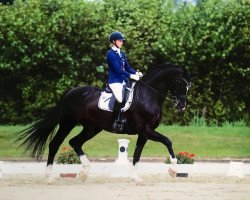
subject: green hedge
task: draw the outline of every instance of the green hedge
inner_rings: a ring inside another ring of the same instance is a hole
[[[187,67],[194,75],[189,101],[189,107],[184,114],[179,114],[170,108],[170,100],[166,102],[163,122],[170,124],[174,123],[187,124],[195,117],[204,117],[208,123],[219,124],[225,121],[236,121],[242,119],[249,121],[250,61],[250,2],[246,0],[237,0],[219,1],[213,0],[201,1],[195,6],[191,4],[175,4],[170,0],[119,0],[88,1],[80,0],[32,0],[26,1],[16,0],[13,5],[0,5],[0,71],[1,75],[0,86],[0,123],[24,123],[29,122],[51,107],[57,102],[64,90],[80,85],[95,85],[102,88],[105,84],[107,79],[107,66],[105,56],[109,47],[108,34],[115,30],[121,30],[127,38],[124,48],[131,65],[145,73],[148,67],[164,62],[173,62]]]

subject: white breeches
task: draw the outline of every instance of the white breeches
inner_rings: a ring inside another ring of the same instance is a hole
[[[118,102],[122,103],[123,99],[123,95],[125,82],[121,83],[115,83],[109,84],[110,87],[115,97]]]

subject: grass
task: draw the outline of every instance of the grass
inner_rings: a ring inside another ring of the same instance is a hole
[[[187,151],[196,154],[196,158],[226,158],[230,157],[237,158],[247,157],[250,158],[250,127],[233,127],[229,126],[225,127],[207,127],[203,126],[199,127],[195,126],[168,126],[162,125],[158,127],[157,131],[165,135],[171,139],[175,153],[182,151]],[[137,136],[119,135],[113,134],[103,131],[84,145],[83,148],[89,157],[102,158],[117,157],[118,151],[118,144],[117,139],[122,138],[131,140],[130,141],[128,153],[131,158],[135,147]],[[0,126],[0,160],[6,159],[11,160],[29,159],[27,154],[24,154],[23,149],[19,149],[17,148],[19,144],[14,142],[17,136],[17,135],[12,134],[26,128],[23,126]],[[151,141],[148,141],[142,153],[142,157],[165,157],[169,155],[165,146],[159,143]],[[75,127],[61,146],[60,149],[65,146],[69,146],[67,141],[80,132],[81,127]],[[46,150],[44,157],[46,160],[48,150]]]

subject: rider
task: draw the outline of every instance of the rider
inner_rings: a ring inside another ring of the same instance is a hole
[[[109,37],[110,44],[111,48],[108,52],[107,55],[107,60],[109,67],[109,74],[108,83],[116,99],[116,100],[113,111],[113,130],[116,131],[121,131],[121,124],[124,123],[123,118],[122,120],[121,110],[123,98],[124,86],[126,83],[128,78],[138,81],[140,78],[141,72],[136,72],[129,64],[124,53],[120,49],[122,46],[125,39],[123,34],[120,32],[112,32]]]

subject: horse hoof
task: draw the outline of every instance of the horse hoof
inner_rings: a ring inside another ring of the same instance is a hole
[[[177,177],[176,176],[176,171],[171,168],[169,168],[168,173],[169,171],[169,175],[173,178]]]
[[[132,179],[136,184],[138,186],[145,186],[145,184],[143,180],[139,178],[132,178]]]
[[[137,176],[133,176],[131,177],[132,181],[133,181],[137,184],[136,185],[140,186],[144,186],[145,184],[143,180],[144,179],[142,179]]]
[[[136,185],[139,186],[145,186],[145,182],[142,180],[138,181],[136,181]]]
[[[52,171],[52,165],[49,165],[46,167],[45,176],[47,178],[51,177]]]
[[[54,184],[56,180],[55,179],[53,176],[49,176],[48,179],[47,184],[50,185]]]
[[[86,172],[82,170],[79,174],[79,179],[83,182],[85,182],[87,180],[88,174],[87,172],[86,174]]]

